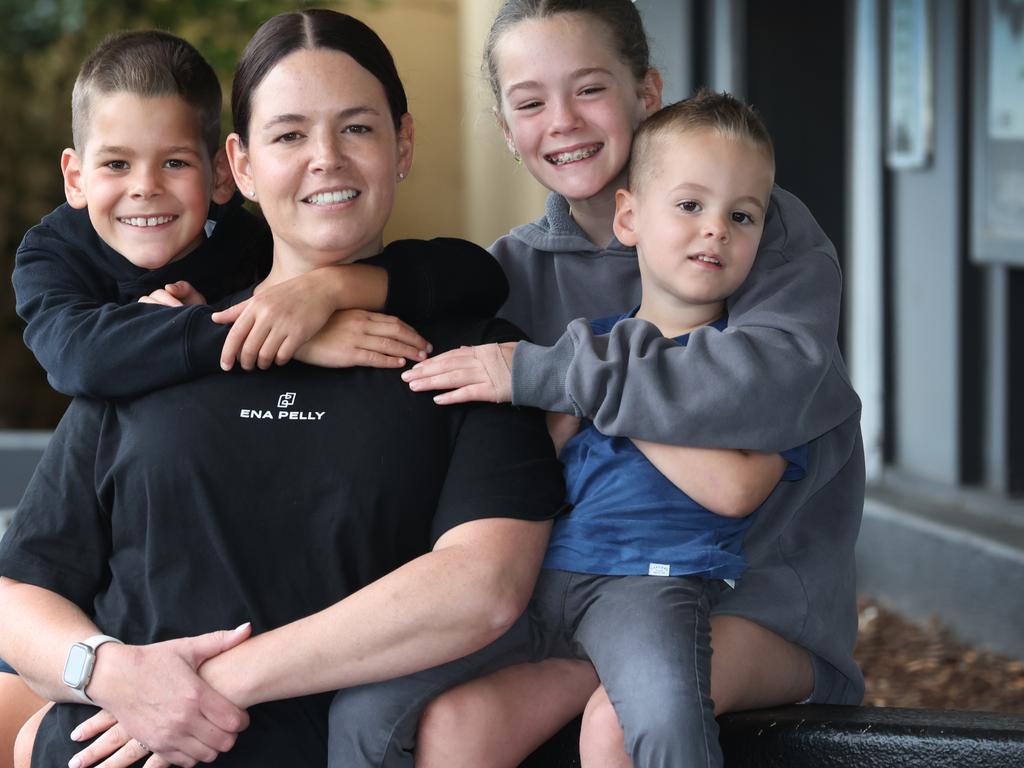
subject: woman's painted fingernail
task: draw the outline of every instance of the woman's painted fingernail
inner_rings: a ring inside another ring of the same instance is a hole
[[[233,630],[235,632],[239,632],[248,627],[252,624],[248,621],[241,624]]]
[[[68,768],[79,768],[81,761],[79,757],[75,756],[70,759],[68,763]]]
[[[81,727],[77,727],[70,733],[70,740],[78,742],[81,738]]]
[[[412,374],[411,373],[411,369],[409,370],[403,371],[400,375],[403,381],[409,382],[408,381]]]

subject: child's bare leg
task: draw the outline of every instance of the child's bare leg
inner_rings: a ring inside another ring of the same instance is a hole
[[[13,756],[15,740],[20,729],[30,717],[47,702],[31,691],[19,675],[0,671],[0,768],[10,768],[13,764]]]
[[[593,693],[584,710],[580,740],[580,755],[582,768],[632,768],[633,764],[631,757],[625,752],[624,735],[613,706],[610,701],[606,690],[601,686]]]
[[[806,650],[758,624],[742,617],[722,615],[711,618],[713,656],[712,661],[711,694],[714,701],[716,715],[736,711],[789,704],[805,700],[811,693],[815,682],[810,657]]]
[[[814,684],[811,662],[805,650],[758,624],[737,616],[712,616],[711,621],[712,666],[711,689],[716,715],[749,709],[789,704],[801,701],[810,695]],[[588,702],[584,714],[580,746],[582,763],[585,768],[631,768],[632,762],[625,752],[622,731],[616,714],[603,687],[597,690]]]
[[[40,723],[45,715],[53,705],[52,701],[47,703],[27,720],[18,733],[14,746],[14,768],[30,768],[31,764],[32,751]]]
[[[424,712],[417,737],[416,768],[477,768],[484,765],[494,768],[513,768],[581,711],[598,683],[593,667],[587,662],[561,659],[549,659],[542,662],[513,666],[454,688],[433,701]]]

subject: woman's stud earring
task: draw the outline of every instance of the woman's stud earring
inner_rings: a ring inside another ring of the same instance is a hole
[[[404,180],[404,179],[406,175],[404,172],[399,172],[397,176],[398,180],[400,181]]]

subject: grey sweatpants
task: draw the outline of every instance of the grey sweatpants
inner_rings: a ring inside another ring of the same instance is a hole
[[[498,641],[468,657],[403,678],[339,691],[331,707],[329,737],[329,768],[361,766],[380,768],[412,767],[416,728],[424,706],[438,694],[467,680],[512,664],[549,657],[590,659],[610,696],[625,734],[625,745],[637,768],[716,768],[723,764],[710,694],[710,607],[718,593],[720,584],[695,577],[603,576],[543,570],[526,616]]]

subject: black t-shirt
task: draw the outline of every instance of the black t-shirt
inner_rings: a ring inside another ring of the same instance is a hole
[[[466,521],[490,517],[550,519],[565,499],[561,473],[539,411],[483,404],[439,408],[426,393],[412,393],[395,370],[361,368],[326,370],[295,363],[257,374],[212,375],[120,403],[75,399],[55,433],[0,549],[0,574],[43,587],[70,598],[95,620],[100,629],[129,643],[147,643],[251,623],[260,633],[324,608],[426,551],[442,533]],[[252,707],[252,725],[217,765],[323,765],[327,696],[318,696]],[[33,764],[63,765],[78,748],[66,736],[93,708],[58,704],[42,724]],[[428,328],[437,348],[511,338],[512,327],[502,321],[464,321]]]

